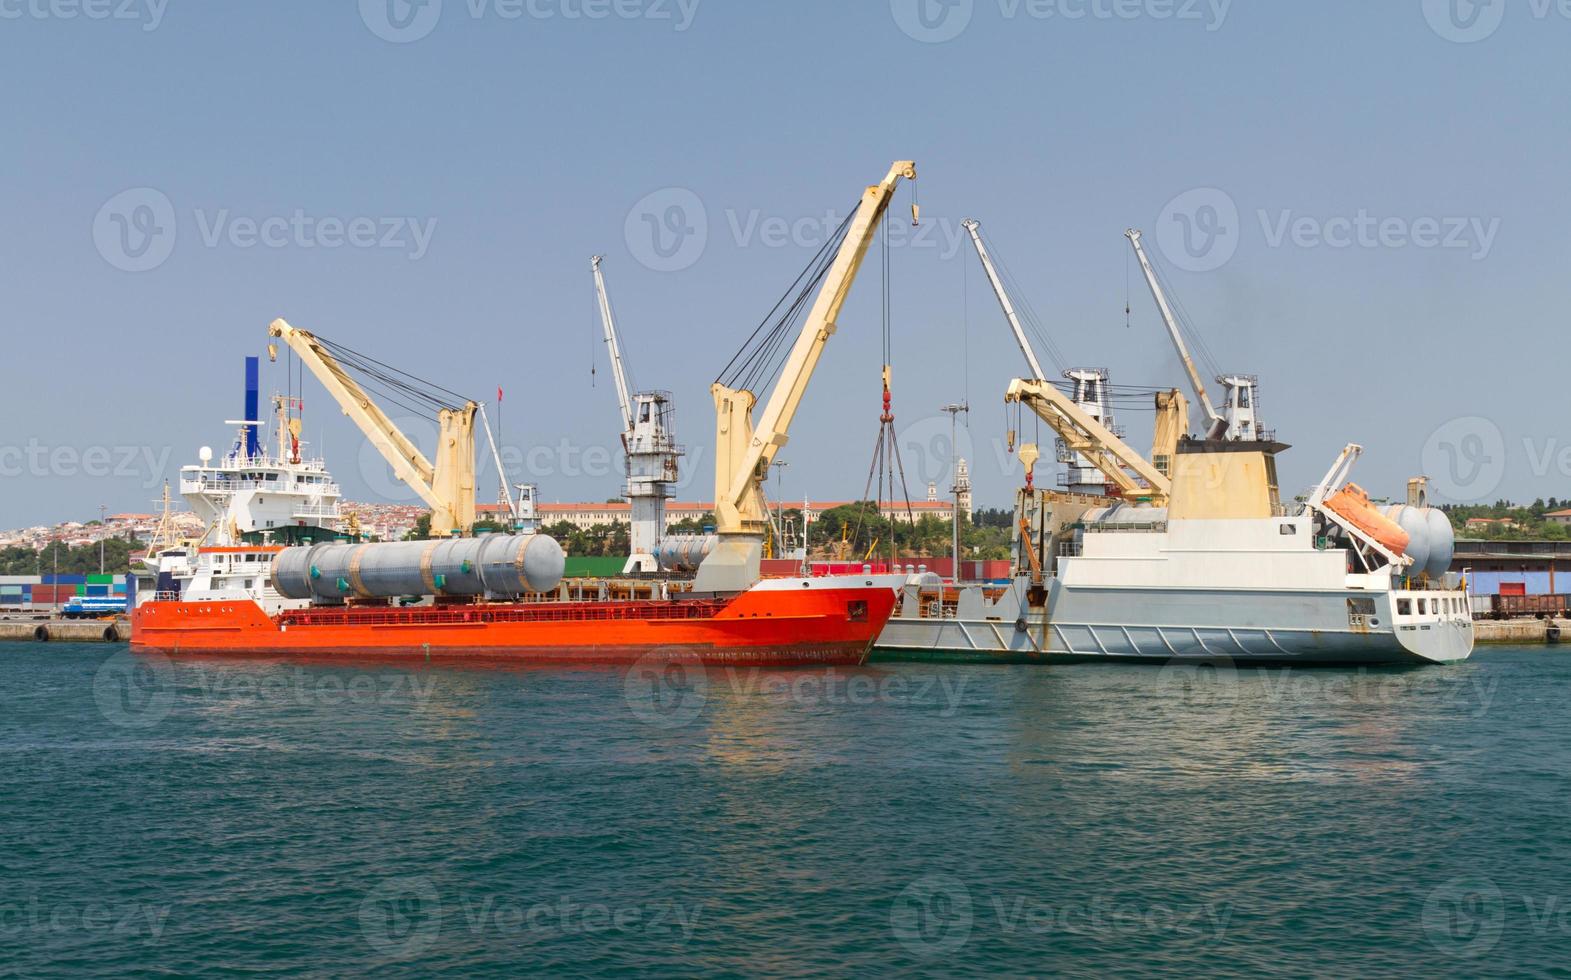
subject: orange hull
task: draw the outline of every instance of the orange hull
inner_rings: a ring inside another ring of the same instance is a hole
[[[888,587],[748,591],[728,600],[692,601],[564,602],[413,607],[316,608],[288,611],[271,618],[253,601],[147,602],[132,613],[132,648],[169,654],[252,654],[320,657],[326,655],[480,659],[546,663],[627,663],[653,655],[710,664],[771,666],[860,664],[893,610],[895,597]]]

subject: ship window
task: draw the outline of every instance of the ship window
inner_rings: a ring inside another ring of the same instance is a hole
[[[1403,598],[1397,600],[1397,614],[1405,616],[1411,614],[1411,600]]]
[[[1419,615],[1425,615],[1427,612],[1427,607],[1426,600],[1420,597],[1417,601],[1417,610]]]

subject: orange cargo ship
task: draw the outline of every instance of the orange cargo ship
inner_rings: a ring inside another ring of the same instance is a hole
[[[840,579],[771,579],[728,599],[680,599],[600,602],[567,601],[453,604],[397,608],[385,605],[286,609],[270,616],[251,598],[200,601],[154,600],[138,605],[132,615],[132,648],[168,654],[259,654],[380,656],[518,661],[536,663],[629,663],[652,655],[705,664],[779,667],[860,664],[893,611],[895,596],[889,588]]]

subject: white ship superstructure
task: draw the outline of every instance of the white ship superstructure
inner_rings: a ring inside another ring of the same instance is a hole
[[[207,529],[200,540],[163,551],[150,559],[156,566],[157,581],[152,591],[161,597],[205,600],[253,598],[269,615],[304,603],[284,598],[271,586],[272,559],[288,545],[333,541],[355,533],[353,518],[346,522],[340,508],[341,490],[321,458],[306,458],[301,454],[299,402],[288,397],[275,396],[272,439],[262,439],[263,422],[257,418],[257,358],[247,358],[246,418],[232,423],[238,430],[231,448],[218,458],[209,447],[201,447],[197,462],[180,470],[180,494]]]

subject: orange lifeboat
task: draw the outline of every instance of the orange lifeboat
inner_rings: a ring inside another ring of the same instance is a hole
[[[1370,500],[1367,492],[1356,484],[1349,483],[1325,501],[1324,507],[1368,535],[1394,554],[1405,554],[1411,537],[1398,523],[1383,514]]]

